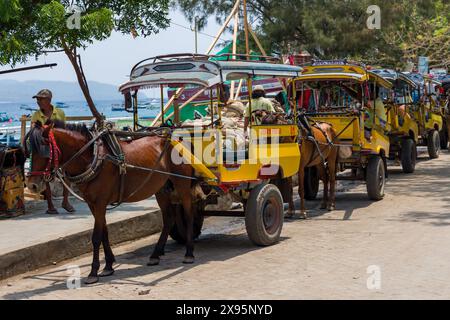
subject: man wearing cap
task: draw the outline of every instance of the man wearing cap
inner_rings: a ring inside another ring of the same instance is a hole
[[[49,120],[53,120],[53,121],[57,120],[65,122],[66,118],[65,119],[65,114],[62,110],[55,107],[51,104],[52,96],[51,91],[47,89],[43,89],[36,94],[36,95],[32,97],[37,99],[37,103],[39,107],[39,110],[35,112],[32,116],[31,123],[35,123],[39,120],[43,125]]]
[[[271,101],[265,97],[265,91],[264,86],[258,85],[253,88],[253,91],[251,101],[251,111],[262,110],[262,111],[275,112],[274,108]],[[250,111],[250,103],[248,103],[245,109],[244,116],[244,131],[247,135],[247,129],[249,125],[251,116]]]
[[[36,94],[33,98],[37,99],[37,103],[39,108],[32,116],[31,121],[32,125],[39,121],[43,125],[49,120],[55,121],[60,121],[64,123],[66,119],[64,111],[55,107],[51,104],[52,96],[51,91],[47,89],[43,89]],[[52,199],[52,194],[50,185],[47,181],[46,185],[45,196],[47,200],[48,206],[47,214],[57,214],[59,213],[53,204]],[[68,200],[68,191],[64,186],[62,207],[68,212],[71,213],[75,212],[75,210]]]

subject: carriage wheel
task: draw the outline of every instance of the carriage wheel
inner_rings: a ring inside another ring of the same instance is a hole
[[[401,160],[402,168],[404,173],[413,173],[415,170],[417,155],[417,151],[415,143],[412,139],[405,139],[402,141],[401,150]]]
[[[305,168],[304,181],[304,191],[305,199],[308,200],[316,200],[319,189],[319,182],[320,184],[319,177],[317,167],[311,167],[309,168]]]
[[[374,156],[369,159],[366,175],[367,191],[369,199],[377,201],[384,199],[384,192],[386,179],[386,175],[384,163],[380,156]]]
[[[175,223],[171,230],[170,230],[169,234],[173,240],[180,244],[186,244],[186,222],[184,214],[184,208],[180,205],[174,205],[172,209],[176,210],[175,219]],[[200,236],[204,220],[204,216],[200,213],[196,212],[194,218],[194,226],[193,231],[194,235],[194,239],[196,239]]]
[[[272,184],[266,184],[264,185],[259,185],[250,191],[250,196],[247,202],[245,216],[245,222],[246,228],[249,238],[255,245],[262,246],[269,246],[278,242],[281,234],[283,223],[283,201],[282,196],[278,188]]]
[[[430,132],[427,140],[428,142],[428,151],[430,159],[435,159],[439,158],[440,152],[440,140],[438,131],[434,130]]]

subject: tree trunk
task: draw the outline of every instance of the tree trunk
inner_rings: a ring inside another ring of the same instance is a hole
[[[97,123],[101,126],[103,123],[103,117],[98,111],[94,103],[89,91],[88,85],[83,74],[81,67],[77,61],[76,51],[68,48],[62,38],[62,44],[64,51],[68,57],[75,71],[79,85],[82,91],[88,105],[93,115],[96,119]]]

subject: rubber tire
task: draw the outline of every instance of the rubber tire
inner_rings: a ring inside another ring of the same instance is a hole
[[[317,167],[311,167],[309,168],[305,168],[304,183],[304,189],[305,199],[308,200],[316,200],[319,189],[319,186],[320,182]]]
[[[270,246],[275,244],[279,241],[283,225],[284,217],[284,211],[282,195],[277,187],[272,184],[262,184],[251,190],[249,198],[246,205],[245,216],[245,223],[248,236],[253,243],[258,246]],[[272,216],[274,220],[270,231],[267,230],[264,220],[263,214],[270,200],[270,202],[274,211]]]
[[[414,173],[417,160],[417,151],[416,146],[414,140],[410,139],[405,139],[402,141],[401,148],[401,161],[403,172],[407,174]]]
[[[447,129],[444,129],[440,131],[440,140],[441,150],[448,150],[449,148],[449,142]]]
[[[175,219],[175,223],[169,233],[170,237],[178,243],[181,244],[186,244],[186,223],[182,206],[180,205],[173,205],[175,211],[176,209]],[[196,213],[194,219],[194,230],[193,228],[194,236],[194,240],[200,236],[204,220],[204,216],[202,214]]]
[[[440,152],[440,139],[438,131],[434,130],[430,132],[427,140],[428,150],[429,155],[430,159],[435,159],[439,158]]]
[[[370,200],[377,201],[381,201],[384,197],[384,192],[386,180],[386,174],[385,169],[384,162],[380,156],[374,156],[369,159],[366,174],[367,192]]]

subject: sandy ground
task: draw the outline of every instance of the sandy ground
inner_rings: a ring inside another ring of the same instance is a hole
[[[379,202],[368,202],[364,185],[353,183],[340,184],[337,200],[337,210],[331,213],[317,209],[319,201],[309,202],[310,220],[291,220],[284,223],[281,243],[266,249],[252,246],[246,235],[243,220],[238,218],[211,218],[206,220],[203,233],[195,248],[196,264],[182,265],[184,248],[171,241],[159,266],[149,268],[146,263],[157,239],[156,235],[113,248],[117,258],[116,273],[112,277],[103,279],[97,284],[69,290],[68,285],[78,282],[72,278],[66,266],[75,265],[80,267],[81,277],[85,277],[89,272],[91,257],[87,255],[55,266],[8,279],[0,283],[0,298],[9,299],[269,299],[449,299],[450,293],[450,155],[445,153],[436,161],[421,160],[414,175],[403,175],[398,167],[391,167],[385,199]]]

